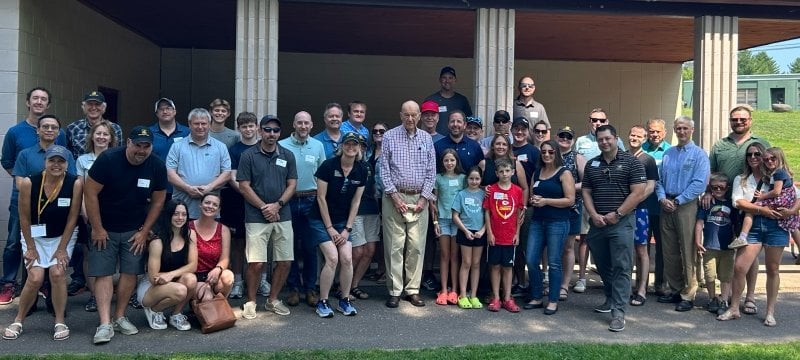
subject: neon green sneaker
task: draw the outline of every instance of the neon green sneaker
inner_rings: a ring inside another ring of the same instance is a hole
[[[472,297],[471,299],[470,297],[471,307],[471,308],[475,309],[479,309],[483,308],[483,305],[477,297]]]
[[[469,309],[473,308],[473,306],[469,299],[470,298],[468,298],[464,296],[460,296],[462,297],[458,297],[458,306],[462,309]]]

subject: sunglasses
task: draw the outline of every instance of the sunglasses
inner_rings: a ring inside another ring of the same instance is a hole
[[[495,124],[500,123],[505,124],[510,122],[510,120],[504,119],[494,119],[494,122]]]
[[[386,131],[386,129],[373,129],[372,132],[374,134],[379,134],[381,135],[385,133]]]
[[[261,127],[261,130],[265,132],[266,133],[276,133],[274,134],[280,133],[281,129],[280,127]]]
[[[590,118],[590,119],[592,123],[596,123],[601,122],[599,123],[604,123],[608,121],[608,119],[594,118]]]
[[[560,134],[559,137],[560,139],[564,139],[570,141],[573,139],[573,136],[569,134]]]
[[[714,185],[710,188],[714,191],[720,191],[728,189],[726,185]]]
[[[775,162],[777,161],[777,157],[773,156],[769,157],[765,157],[764,160],[764,161],[769,162]]]
[[[553,149],[549,150],[541,150],[541,153],[544,154],[552,155],[555,154],[555,150],[551,150]]]
[[[748,118],[729,118],[729,121],[732,122],[745,122],[750,119]]]
[[[749,152],[746,154],[746,158],[747,157],[757,158],[762,156],[762,153],[760,152]]]
[[[522,89],[531,88],[535,88],[535,85],[533,84],[520,83],[519,86]]]
[[[547,132],[547,130],[534,129],[534,133],[537,134],[545,135]]]

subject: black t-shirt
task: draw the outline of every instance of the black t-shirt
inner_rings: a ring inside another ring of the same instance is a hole
[[[59,237],[63,235],[66,225],[71,207],[71,200],[73,195],[74,185],[77,177],[68,173],[66,174],[60,190],[54,200],[48,203],[47,198],[48,194],[39,192],[43,179],[42,173],[38,173],[30,177],[31,183],[30,212],[31,225],[42,224],[46,224],[46,238]],[[38,202],[43,206],[41,218],[38,213]]]
[[[643,153],[636,157],[644,167],[647,180],[652,180],[659,181],[659,175],[656,163],[653,157],[645,153]],[[655,190],[650,195],[637,205],[636,209],[647,209],[649,214],[656,215],[660,213],[660,206]]]
[[[162,191],[166,189],[167,183],[167,176],[165,164],[162,160],[152,154],[141,165],[135,166],[128,162],[125,152],[127,147],[121,146],[104,151],[95,161],[88,174],[95,181],[104,186],[98,195],[100,214],[103,226],[107,231],[118,232],[124,232],[136,230],[143,224],[147,215],[151,199],[151,194],[156,191]]]
[[[327,182],[327,191],[325,197],[327,204],[330,217],[333,223],[338,223],[346,221],[351,207],[351,203],[357,188],[362,187],[366,185],[368,171],[362,161],[356,161],[346,179],[341,166],[341,157],[337,156],[326,160],[322,163],[315,173],[315,177],[320,180]],[[313,210],[311,213],[312,217],[319,219],[321,218],[319,205],[315,201]]]

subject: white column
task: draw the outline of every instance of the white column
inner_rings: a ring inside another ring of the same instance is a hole
[[[259,117],[269,114],[277,114],[278,41],[278,0],[237,0],[236,57],[235,92],[235,110],[240,111],[247,111],[254,112]]]
[[[0,43],[0,143],[4,139],[8,129],[17,124],[19,119],[27,114],[27,109],[24,105],[26,88],[27,84],[39,84],[35,82],[32,76],[24,74],[21,70],[21,58],[29,59],[31,56],[30,51],[20,47],[21,39],[26,25],[32,26],[33,19],[23,17],[22,5],[20,0],[0,1],[0,33],[2,37]],[[9,217],[8,208],[10,197],[10,190],[12,186],[12,178],[3,170],[0,174],[0,189],[3,189],[0,198],[0,236],[0,248],[4,248],[8,233],[7,228]],[[27,79],[29,83],[22,83]],[[3,262],[0,258],[0,266]]]
[[[486,134],[490,135],[492,131],[491,120],[494,113],[498,110],[502,109],[512,112],[514,88],[514,53],[515,31],[515,9],[497,9],[479,8],[476,13],[475,44],[474,48],[475,74],[474,103],[473,108],[475,115],[480,116],[484,121]]]
[[[693,105],[693,117],[696,125],[695,136],[695,142],[706,150],[710,149],[714,142],[725,136],[729,133],[728,115],[736,100],[738,63],[738,17],[720,16],[702,16],[695,19],[694,78]]]

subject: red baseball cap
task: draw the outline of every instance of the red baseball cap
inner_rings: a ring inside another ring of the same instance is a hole
[[[438,113],[439,111],[439,106],[435,101],[431,100],[428,100],[424,101],[421,107],[421,112],[423,113],[427,111],[430,111]]]

